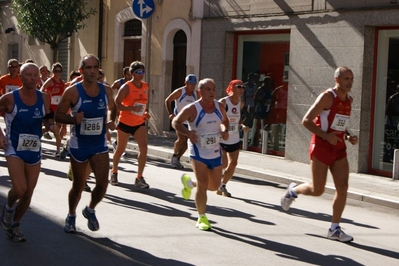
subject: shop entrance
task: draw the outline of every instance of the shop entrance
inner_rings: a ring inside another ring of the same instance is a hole
[[[374,106],[373,137],[373,148],[371,154],[371,170],[384,171],[388,177],[392,175],[394,150],[399,148],[399,29],[391,30],[377,30],[378,37],[376,71],[376,82],[374,87],[375,97]]]
[[[251,128],[248,139],[248,150],[256,152],[260,152],[265,151],[269,154],[284,156],[285,152],[285,139],[287,112],[288,86],[289,62],[289,39],[290,35],[287,33],[277,34],[250,35],[239,35],[237,39],[237,64],[236,73],[238,78],[244,81],[246,86],[244,98],[246,105],[243,111],[243,120],[245,120],[245,124]]]

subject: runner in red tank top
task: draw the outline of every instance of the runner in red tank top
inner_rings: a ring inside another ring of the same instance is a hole
[[[315,196],[319,196],[324,193],[327,177],[328,169],[330,171],[334,180],[336,191],[333,203],[333,207],[332,222],[327,234],[327,239],[337,240],[343,242],[348,242],[353,240],[352,236],[346,234],[339,225],[343,211],[345,207],[347,195],[349,174],[349,167],[346,152],[345,140],[347,140],[353,145],[357,144],[359,137],[349,134],[347,129],[350,116],[352,99],[348,94],[351,90],[354,78],[351,70],[346,67],[340,67],[336,69],[334,76],[335,80],[335,87],[327,90],[320,94],[314,103],[307,112],[302,120],[302,124],[313,134],[310,147],[310,157],[312,173],[312,182],[307,182],[299,185],[292,183],[288,186],[287,190],[281,201],[282,208],[287,211],[298,194]]]
[[[40,90],[48,94],[50,98],[51,103],[50,108],[53,114],[54,114],[57,108],[60,101],[62,95],[65,89],[65,82],[61,78],[63,68],[61,63],[57,63],[53,64],[52,69],[53,74],[51,78],[47,79],[43,85]],[[59,157],[61,148],[61,142],[62,138],[66,135],[66,125],[58,123],[57,124],[59,131],[55,132],[54,131],[54,135],[56,140],[56,148],[55,157]],[[48,139],[48,134],[46,131],[46,135]]]

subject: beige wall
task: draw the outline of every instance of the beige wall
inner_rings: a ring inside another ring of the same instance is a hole
[[[169,130],[169,124],[164,105],[164,100],[171,91],[171,67],[173,63],[173,36],[178,30],[183,29],[188,37],[188,44],[187,73],[194,73],[199,75],[200,27],[200,20],[192,18],[202,16],[202,1],[173,0],[173,4],[167,1],[157,0],[154,12],[150,18],[142,20],[141,54],[141,60],[146,66],[147,73],[145,79],[150,85],[150,113],[153,118],[149,121],[150,131],[156,134],[163,134],[163,130]],[[114,1],[106,0],[104,4],[103,44],[101,57],[102,67],[105,72],[108,84],[121,77],[123,62],[124,41],[126,37],[123,37],[124,23],[132,19],[141,19],[135,16],[131,7],[131,1]],[[91,53],[98,55],[98,25],[99,19],[98,14],[86,21],[87,27],[71,38],[71,65],[77,65],[84,54]],[[98,9],[99,0],[90,2],[90,6]]]
[[[173,39],[174,33],[183,28],[188,36],[189,52],[193,42],[196,47],[188,56],[187,63],[187,73],[199,73],[200,20],[189,20],[193,12],[192,1],[182,0],[174,0],[172,6],[169,2],[157,0],[155,4],[155,10],[151,18],[142,20],[143,24],[141,58],[147,69],[146,81],[150,83],[150,112],[152,116],[150,123],[150,130],[159,135],[169,128],[164,104],[164,100],[171,91],[171,69],[173,54]],[[131,1],[124,1],[96,0],[88,2],[88,8],[95,8],[98,12],[100,1],[104,4],[103,27],[101,66],[105,72],[107,82],[111,83],[122,76],[123,61],[124,39],[123,35],[124,23],[129,20],[137,18],[133,13],[131,6]],[[79,60],[86,54],[98,55],[98,42],[99,12],[85,21],[86,27],[73,35],[69,41],[69,67],[68,72],[78,68]],[[2,33],[1,38],[2,52],[6,51],[6,43],[12,42],[16,39],[21,38],[21,61],[31,57],[40,64],[45,64],[50,67],[51,63],[49,59],[52,55],[50,48],[46,45],[33,46],[28,44],[25,37],[16,35],[5,37]],[[3,27],[7,26],[6,20],[12,20],[12,14],[6,14],[7,19],[2,19]],[[2,72],[7,71],[4,63],[1,67]],[[195,12],[196,17],[201,16],[201,12]],[[193,26],[197,33],[192,35]],[[202,1],[196,1],[196,6]],[[152,37],[147,37],[150,32]],[[2,58],[6,58],[3,53]]]
[[[85,25],[85,28],[73,34],[73,35],[70,39],[70,46],[69,72],[72,70],[77,70],[80,60],[84,55],[91,54],[98,55],[98,24],[99,18],[97,14],[84,21]],[[95,8],[98,13],[98,0],[94,1],[87,1],[88,5],[87,9],[91,8]]]
[[[141,60],[146,66],[147,73],[145,79],[150,85],[150,113],[152,118],[149,120],[150,132],[157,134],[163,134],[163,131],[169,129],[166,112],[164,106],[164,100],[171,91],[171,69],[173,54],[173,34],[183,27],[188,36],[190,44],[199,39],[200,31],[193,37],[192,31],[193,25],[199,31],[198,21],[189,20],[192,1],[182,0],[174,0],[172,6],[170,2],[162,1],[155,1],[155,11],[149,19],[142,20],[143,24],[142,37]],[[104,11],[104,26],[102,66],[106,74],[107,80],[111,83],[121,76],[123,65],[123,48],[124,40],[123,33],[124,23],[129,20],[134,19],[140,19],[135,16],[131,8],[131,2],[117,1],[107,1],[107,6]],[[195,71],[199,72],[198,63],[196,67],[194,63],[199,61],[199,47],[196,53],[192,52],[197,56],[188,56],[187,71],[193,72]],[[201,44],[196,42],[197,47]],[[151,33],[151,38],[147,37]]]
[[[19,58],[15,58],[21,62],[29,58],[34,60],[37,65],[45,65],[50,69],[52,62],[52,53],[49,45],[32,40],[19,29],[17,25],[18,25],[16,18],[11,9],[9,5],[3,5],[1,7],[0,20],[1,18],[0,35],[0,71],[1,75],[8,73],[7,65],[8,57],[8,45],[16,43],[19,44]],[[6,34],[5,30],[11,27],[14,28],[15,32]]]
[[[152,22],[151,57],[151,96],[151,115],[154,119],[150,121],[150,129],[153,133],[162,134],[164,130],[169,130],[169,122],[164,105],[164,100],[169,94],[172,89],[171,86],[171,67],[174,61],[170,60],[173,55],[170,50],[173,50],[173,34],[183,27],[188,26],[186,30],[190,31],[188,35],[188,43],[191,43],[190,34],[192,31],[192,26],[190,26],[189,13],[191,6],[191,1],[180,0],[178,1],[173,1],[173,6],[164,1],[163,4],[157,7],[152,17]],[[177,24],[180,28],[171,28],[170,25],[177,21]],[[193,66],[186,62],[188,70],[192,70]],[[169,49],[169,52],[163,50],[168,50]]]
[[[173,38],[175,33],[182,28],[188,37],[187,48],[186,74],[193,73],[200,77],[201,19],[203,15],[203,0],[177,0],[171,1],[155,0],[155,13],[148,19],[143,19],[141,59],[146,66],[147,74],[145,79],[150,85],[150,113],[152,118],[149,122],[151,132],[162,135],[164,130],[169,130],[169,123],[164,104],[164,100],[171,91],[171,80],[173,61]],[[93,0],[88,2],[88,8],[94,8],[98,11],[100,2],[104,3],[103,28],[101,66],[105,72],[108,83],[120,78],[123,66],[124,39],[123,35],[124,23],[132,19],[139,19],[133,13],[130,1]],[[69,67],[68,72],[77,68],[81,57],[87,54],[98,55],[98,42],[99,12],[85,21],[86,27],[73,35],[69,41]],[[24,54],[20,60],[39,57],[50,66],[51,50],[44,45],[40,47],[31,46],[24,42]],[[2,34],[0,39],[3,52],[5,46],[4,35]],[[3,27],[7,25],[2,16]],[[5,63],[0,67],[5,70]],[[7,18],[13,18],[8,13]],[[14,35],[7,38],[16,38]]]
[[[133,19],[141,20],[140,18],[136,17],[131,9],[131,1],[105,1],[106,5],[104,9],[104,23],[103,40],[102,67],[106,73],[108,81],[113,81],[121,76],[123,65],[123,28],[126,21]],[[176,18],[181,18],[188,21],[189,12],[191,5],[191,1],[181,0],[174,0],[172,6],[164,1],[155,1],[155,10],[150,19],[143,19],[142,52],[141,56],[143,63],[146,63],[146,54],[147,48],[143,44],[147,44],[146,35],[148,30],[147,28],[148,20],[151,20],[152,25],[151,34],[152,34],[151,41],[151,75],[162,75],[163,71],[162,64],[162,43],[165,26],[171,21]],[[95,47],[97,50],[97,29],[88,28],[79,32],[79,37],[86,47],[93,46],[93,40],[95,40]],[[89,23],[98,23],[98,18],[95,22],[93,19]],[[95,37],[91,36],[95,33]],[[178,6],[180,8],[173,8]]]
[[[130,7],[132,1],[111,1],[109,0],[105,2],[104,11],[103,38],[102,43],[103,43],[101,60],[102,62],[102,67],[106,74],[107,81],[112,84],[114,80],[118,79],[122,76],[123,62],[118,62],[114,60],[114,54],[115,50],[123,50],[123,42],[114,43],[115,35],[124,33],[122,32],[115,32],[115,25],[116,21],[115,18],[120,11]]]

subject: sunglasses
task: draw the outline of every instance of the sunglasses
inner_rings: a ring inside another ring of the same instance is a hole
[[[15,69],[19,67],[19,65],[13,65],[15,66],[10,65],[9,68],[14,68]]]
[[[135,73],[140,75],[141,74],[145,74],[145,70],[136,70]]]
[[[62,73],[62,70],[54,70],[53,73]]]
[[[240,89],[244,89],[246,87],[243,85],[235,85],[235,87]]]

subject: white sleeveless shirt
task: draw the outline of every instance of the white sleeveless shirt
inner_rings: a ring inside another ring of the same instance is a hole
[[[198,137],[198,143],[192,143],[192,141],[189,141],[189,151],[190,157],[196,158],[209,159],[213,159],[217,158],[221,156],[221,150],[220,146],[221,132],[220,126],[223,118],[222,114],[220,110],[218,101],[214,100],[215,107],[214,112],[210,113],[206,113],[203,109],[198,101],[193,103],[197,111],[197,115],[193,122],[189,122],[188,125],[189,130],[195,130]]]
[[[227,116],[229,120],[229,130],[228,128],[229,138],[226,140],[221,140],[222,143],[227,144],[235,144],[239,142],[240,142],[239,129],[240,124],[239,124],[241,116],[241,100],[238,101],[238,104],[234,105],[232,103],[230,99],[230,97],[225,97],[225,108]]]

